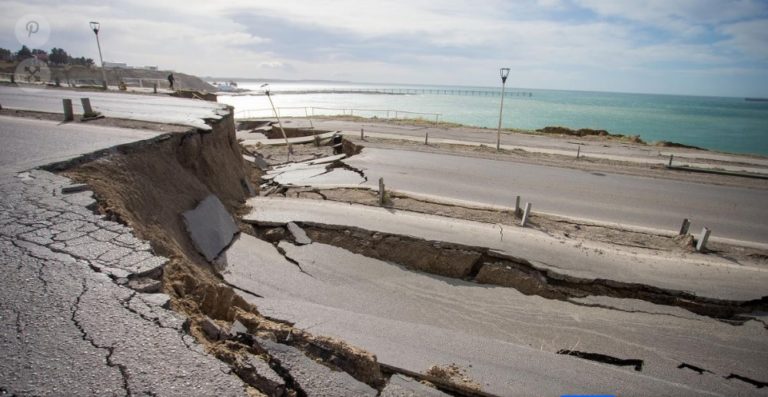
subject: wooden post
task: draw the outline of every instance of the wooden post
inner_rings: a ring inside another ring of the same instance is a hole
[[[156,94],[157,94],[157,82],[154,82],[153,85],[153,93]]]
[[[711,232],[711,230],[706,227],[705,226],[702,230],[702,231],[697,244],[696,249],[698,252],[702,252],[706,250],[706,245]]]
[[[65,122],[74,120],[74,116],[72,100],[70,99],[62,99],[63,105],[64,116],[64,120]]]
[[[669,162],[668,163],[668,167],[672,167],[673,158],[673,154],[670,154]]]
[[[428,132],[426,132],[425,135],[425,145],[428,145]]]
[[[580,145],[578,145],[577,148],[577,152],[576,159],[578,160],[580,156]]]
[[[385,187],[383,177],[379,177],[379,188],[378,201],[380,206],[383,206],[385,201]]]
[[[685,218],[682,223],[679,233],[679,235],[685,235],[688,233],[690,225],[690,223],[689,219]]]
[[[531,203],[529,202],[527,202],[523,214],[521,222],[521,226],[524,227],[526,226],[528,219],[529,215],[530,217]]]
[[[364,128],[361,128],[360,133],[360,139],[363,140],[365,139],[364,134]]]
[[[520,205],[521,197],[518,195],[516,198],[515,204],[514,217],[517,218],[521,217],[522,214],[521,213]]]

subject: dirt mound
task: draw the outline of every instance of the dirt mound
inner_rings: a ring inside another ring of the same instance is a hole
[[[591,136],[605,137],[626,140],[630,142],[644,144],[645,142],[638,135],[634,135],[612,134],[605,130],[598,130],[585,128],[576,130],[560,126],[549,126],[536,130],[538,132],[544,134],[560,135],[584,137]]]
[[[675,142],[663,141],[658,141],[653,143],[654,146],[663,147],[683,148],[701,150],[708,151],[708,149],[703,148],[699,147]]]

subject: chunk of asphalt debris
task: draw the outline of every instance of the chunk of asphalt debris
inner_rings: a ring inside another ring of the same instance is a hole
[[[61,193],[64,194],[68,194],[82,192],[88,190],[89,190],[89,188],[87,184],[73,184],[71,185],[65,186],[61,188]]]
[[[335,371],[309,358],[296,348],[286,345],[277,343],[267,339],[258,338],[257,342],[276,362],[280,368],[290,374],[296,386],[305,392],[307,396],[377,396],[378,391],[365,384],[356,380],[346,372]]]
[[[269,169],[269,165],[265,159],[261,156],[254,156],[253,162],[261,171],[265,171]]]
[[[212,319],[206,316],[203,320],[200,321],[200,327],[210,339],[217,340],[221,340],[228,339],[232,336],[228,331],[224,329],[213,321]]]
[[[285,382],[269,365],[265,360],[258,356],[248,354],[244,362],[234,370],[240,378],[248,384],[256,388],[269,396],[284,396],[286,387]]]
[[[297,245],[304,245],[311,244],[312,240],[308,237],[306,233],[303,229],[293,222],[287,224],[288,231],[292,234]]]
[[[129,279],[127,286],[132,289],[138,292],[147,293],[156,293],[161,291],[162,285],[161,281],[146,277],[140,277],[133,279]]]
[[[431,387],[425,385],[411,378],[398,374],[391,375],[391,377],[387,385],[381,392],[380,397],[418,397],[422,396],[429,397],[447,397],[449,395]]]
[[[210,262],[220,255],[232,242],[234,237],[240,232],[232,217],[218,198],[214,195],[210,195],[203,200],[199,204],[195,209],[184,212],[182,215],[186,228],[191,238],[196,249]]]
[[[240,321],[236,320],[232,323],[231,329],[231,333],[236,334],[248,334],[248,330]]]
[[[286,234],[285,230],[283,228],[277,227],[279,228],[274,228],[267,230],[264,234],[264,239],[270,242],[277,242],[282,240],[285,238]]]
[[[164,293],[150,293],[148,294],[144,294],[140,295],[140,299],[147,303],[148,305],[160,307],[166,309],[170,309],[170,296]]]

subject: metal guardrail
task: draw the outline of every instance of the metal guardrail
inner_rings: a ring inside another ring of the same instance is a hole
[[[399,119],[428,119],[438,123],[442,114],[438,113],[420,112],[407,111],[403,110],[385,109],[340,108],[320,107],[276,107],[278,117],[301,117],[332,116],[339,115],[343,116],[380,117]],[[234,117],[239,119],[274,117],[274,110],[270,108],[260,108],[258,109],[252,109],[236,110]]]

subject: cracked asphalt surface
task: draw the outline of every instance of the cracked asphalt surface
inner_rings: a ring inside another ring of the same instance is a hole
[[[764,395],[765,388],[725,378],[730,372],[763,382],[768,349],[764,324],[753,320],[737,326],[691,313],[677,307],[663,306],[637,300],[592,296],[570,301],[555,300],[524,294],[514,289],[480,284],[413,271],[402,266],[355,254],[340,248],[316,242],[299,246],[283,241],[276,246],[243,233],[227,252],[227,267],[221,272],[227,282],[259,296],[241,294],[264,314],[294,322],[296,327],[319,334],[337,337],[377,355],[379,362],[420,373],[435,365],[456,364],[486,392],[502,396],[534,395],[601,394],[636,396],[667,395]],[[626,359],[644,360],[642,371],[600,363],[558,353],[562,348]],[[689,362],[710,372],[702,375],[678,366]]]
[[[61,135],[79,127],[74,125],[61,126],[48,122],[0,118],[1,135],[0,163],[4,165],[0,177],[0,251],[4,276],[0,281],[0,326],[5,330],[0,336],[0,394],[25,395],[186,395],[245,395],[244,385],[224,364],[206,353],[183,329],[184,318],[167,309],[168,296],[158,293],[140,293],[126,287],[130,278],[157,278],[166,259],[154,255],[148,243],[135,238],[129,228],[107,220],[91,211],[95,202],[90,191],[62,195],[61,188],[72,184],[69,180],[41,170],[24,171],[31,167],[147,137],[143,132],[95,127],[82,127],[79,134]],[[65,150],[57,150],[56,139],[68,142]]]

